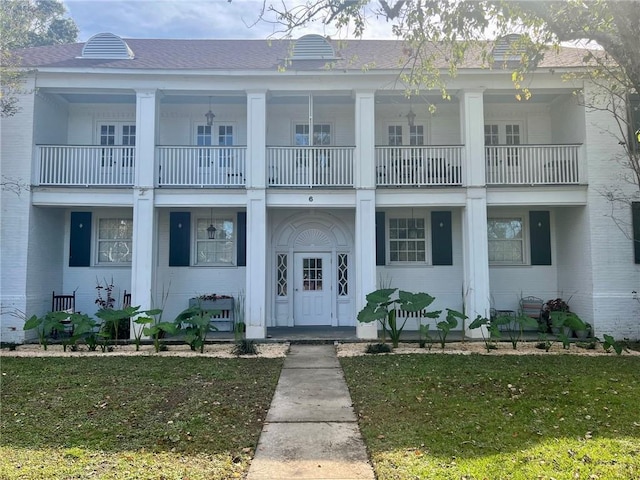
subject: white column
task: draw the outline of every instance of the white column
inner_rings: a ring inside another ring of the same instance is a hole
[[[375,188],[376,177],[375,172],[375,95],[374,91],[357,91],[355,94],[355,141],[354,164],[354,188]]]
[[[266,227],[266,90],[247,91],[247,133],[246,178],[247,195],[246,270],[246,337],[256,339],[266,338],[266,258],[267,252]]]
[[[487,211],[484,147],[484,119],[482,90],[466,90],[460,93],[460,102],[463,142],[465,149],[464,169],[467,188],[466,206],[463,212],[463,260],[464,282],[463,286],[465,311],[469,318],[467,326],[478,314],[488,318],[490,306],[490,292],[488,258]],[[469,330],[465,333],[472,337],[480,337],[482,332],[478,330]]]
[[[136,118],[135,176],[133,192],[133,224],[131,282],[132,305],[139,306],[144,310],[152,308],[152,293],[153,289],[156,229],[157,225],[154,204],[154,186],[155,152],[157,114],[157,92],[153,90],[137,91]],[[131,337],[134,333],[134,327],[139,327],[132,323]]]
[[[247,188],[266,188],[266,91],[247,92],[247,129],[246,176],[246,184]]]
[[[375,193],[375,189],[358,189],[356,193],[356,217],[355,242],[356,300],[356,312],[360,311],[366,304],[366,295],[376,289],[376,268]],[[356,333],[358,338],[365,339],[377,339],[378,322],[368,323],[361,323],[356,321]]]
[[[247,238],[246,251],[247,255],[246,278],[246,337],[256,339],[266,338],[266,287],[267,283],[266,270],[266,189],[261,189],[247,190]]]

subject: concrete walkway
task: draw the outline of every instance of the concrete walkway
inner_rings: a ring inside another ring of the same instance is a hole
[[[370,480],[375,479],[358,427],[350,396],[333,345],[292,345],[286,359],[266,420],[255,455],[246,480],[294,479],[299,480],[317,479]]]

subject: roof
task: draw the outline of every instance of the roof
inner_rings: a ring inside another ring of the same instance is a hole
[[[329,40],[336,54],[336,60],[296,60],[286,63],[286,59],[291,57],[295,40],[215,40],[139,39],[124,39],[135,56],[131,59],[116,59],[82,58],[84,43],[35,47],[15,51],[23,67],[43,69],[88,69],[157,70],[212,70],[225,71],[242,70],[275,71],[284,66],[287,70],[302,71],[326,70],[329,62],[333,68],[350,71],[373,70],[398,70],[402,65],[405,49],[401,40]],[[586,49],[562,47],[558,53],[549,51],[540,66],[546,68],[581,67]],[[459,68],[482,68],[481,61],[471,59]]]

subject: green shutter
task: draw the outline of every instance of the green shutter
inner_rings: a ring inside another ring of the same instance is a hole
[[[634,253],[634,258],[635,264],[640,264],[640,202],[632,202],[632,219],[633,231]]]
[[[386,265],[386,255],[385,220],[385,212],[376,212],[375,217],[376,245],[376,265]]]
[[[452,216],[450,211],[435,211],[431,213],[431,228],[432,250],[432,265],[452,265]]]
[[[247,230],[247,216],[246,212],[238,212],[237,215],[237,266],[246,266],[246,252]]]
[[[91,258],[91,230],[92,212],[71,212],[70,221],[70,236],[69,259],[69,267],[77,267],[90,266]]]
[[[190,212],[170,212],[170,228],[169,251],[169,266],[190,266]]]
[[[531,260],[531,265],[552,265],[551,252],[550,223],[550,216],[549,211],[529,211],[530,225],[530,238]]]

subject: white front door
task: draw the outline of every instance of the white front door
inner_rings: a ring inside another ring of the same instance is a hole
[[[332,290],[331,280],[332,274],[330,253],[294,253],[294,280],[295,284],[294,307],[294,325],[299,326],[332,325],[332,312],[331,308]]]

